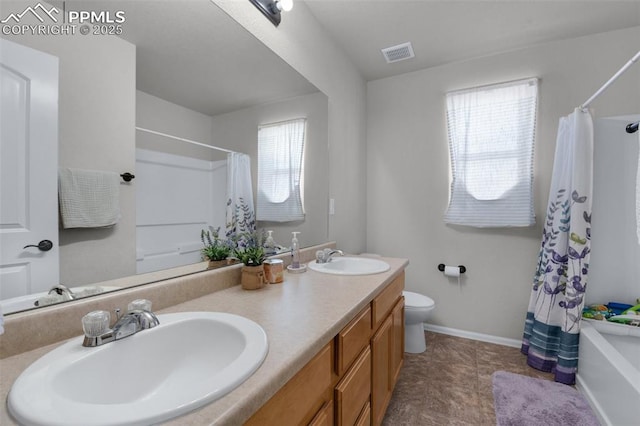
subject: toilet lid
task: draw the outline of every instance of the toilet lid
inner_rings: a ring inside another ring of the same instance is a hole
[[[430,298],[421,294],[405,291],[403,291],[403,295],[405,298],[405,308],[430,308],[434,306],[435,302]]]

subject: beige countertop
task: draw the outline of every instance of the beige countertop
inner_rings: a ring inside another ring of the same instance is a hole
[[[268,337],[269,352],[260,368],[246,381],[224,397],[188,414],[167,422],[166,425],[240,425],[245,421],[273,395],[325,345],[409,263],[406,259],[382,258],[392,266],[389,271],[381,274],[361,276],[341,276],[325,274],[310,270],[301,274],[285,273],[285,283],[273,284],[259,290],[251,291],[242,290],[238,285],[161,310],[158,314],[174,312],[201,311],[218,311],[241,315],[255,321],[263,327]],[[5,401],[12,384],[22,371],[41,356],[65,342],[60,342],[0,360],[0,394]],[[0,412],[0,425],[18,424],[7,414],[6,401]]]

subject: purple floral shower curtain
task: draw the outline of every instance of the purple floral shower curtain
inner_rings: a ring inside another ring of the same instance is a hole
[[[533,286],[527,313],[521,351],[527,355],[527,364],[542,371],[554,372],[556,381],[567,384],[574,384],[577,366],[580,322],[587,282],[590,252],[590,231],[592,196],[593,156],[593,125],[590,113],[576,109],[573,113],[560,119],[547,213]]]

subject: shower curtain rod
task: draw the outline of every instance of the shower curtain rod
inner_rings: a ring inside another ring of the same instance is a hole
[[[136,126],[136,130],[137,130],[165,137],[172,139],[177,140],[212,149],[222,151],[228,153],[234,153],[237,151],[234,151],[214,146],[184,138],[179,137],[164,133],[144,128]]]
[[[640,51],[638,51],[632,58],[599,89],[586,101],[580,106],[580,110],[585,111],[593,100],[594,100],[602,93],[620,76],[630,67],[636,62],[640,59]]]

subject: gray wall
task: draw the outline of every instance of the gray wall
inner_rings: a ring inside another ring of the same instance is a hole
[[[583,102],[637,52],[640,28],[636,28],[546,44],[530,48],[443,66],[367,83],[367,250],[387,255],[410,258],[407,273],[407,288],[430,296],[437,304],[430,321],[437,325],[514,339],[521,337],[541,235],[549,189],[558,120]],[[445,225],[442,218],[448,202],[449,165],[444,95],[447,91],[527,77],[541,78],[535,157],[535,198],[536,226],[522,229],[480,229]],[[592,104],[595,117],[627,114],[640,111],[640,101],[637,90],[640,79],[640,67],[636,66]],[[458,288],[457,280],[445,277],[436,269],[440,262],[451,265],[465,264],[468,269],[462,280],[462,289]]]

